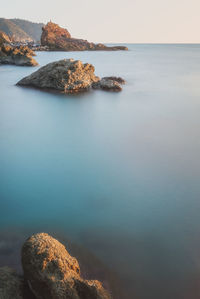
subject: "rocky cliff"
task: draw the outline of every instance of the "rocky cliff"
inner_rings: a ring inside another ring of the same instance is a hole
[[[108,47],[102,44],[95,44],[82,39],[72,38],[70,34],[67,30],[62,28],[56,24],[49,22],[47,25],[42,28],[41,43],[42,46],[48,46],[50,50],[70,51],[74,51],[95,50],[102,50],[106,51],[123,50],[128,50],[127,47],[122,46],[118,46]]]

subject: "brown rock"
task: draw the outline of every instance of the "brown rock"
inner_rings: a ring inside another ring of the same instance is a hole
[[[36,61],[32,56],[36,54],[30,49],[26,46],[20,46],[18,49],[16,46],[16,48],[9,45],[3,44],[0,48],[0,64],[12,64],[20,66],[35,66],[39,64]]]
[[[120,84],[125,84],[126,83],[124,79],[120,77],[110,76],[108,77],[103,77],[102,79],[108,80],[112,80],[118,82]]]
[[[72,38],[70,34],[67,30],[62,28],[56,24],[50,22],[45,26],[44,26],[42,30],[43,30],[41,37],[41,44],[42,46],[46,46],[51,50],[70,51],[74,51],[95,50],[102,50],[106,51],[121,50],[128,50],[128,48],[123,46],[118,46],[108,47],[102,44],[95,44],[87,41],[87,40]]]
[[[62,28],[58,26],[58,25],[51,22],[48,22],[46,26],[42,28],[41,43],[44,46],[52,47],[55,44],[59,44],[61,40],[67,38],[71,38],[71,36],[67,29]]]
[[[22,264],[24,271],[24,275],[32,291],[38,299],[111,299],[110,295],[105,291],[101,284],[97,281],[91,281],[83,280],[80,276],[80,270],[79,265],[76,259],[70,256],[65,247],[58,241],[47,234],[41,233],[32,236],[26,241],[22,249]]]
[[[107,91],[111,91],[118,92],[122,90],[122,88],[119,83],[118,81],[111,79],[107,79],[110,77],[104,77],[106,78],[102,78],[100,81],[93,83],[92,87],[95,89],[101,89]]]
[[[89,89],[93,82],[99,81],[99,78],[95,76],[94,71],[95,70],[93,65],[87,63],[85,64],[78,60],[76,61],[72,59],[66,59],[51,63],[50,63],[40,69],[29,76],[25,77],[16,84],[24,86],[30,86],[42,89],[46,89],[55,90],[65,93],[74,93],[82,91]]]

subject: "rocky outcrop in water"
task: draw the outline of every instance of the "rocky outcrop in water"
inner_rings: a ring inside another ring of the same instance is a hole
[[[34,66],[38,65],[38,64],[34,58],[31,56],[35,56],[35,53],[30,49],[26,46],[20,46],[19,48],[13,47],[4,43],[0,48],[0,64],[11,64],[21,66]]]
[[[125,84],[126,83],[124,79],[120,77],[110,76],[108,77],[104,77],[101,79],[108,80],[112,80],[118,82],[120,84]]]
[[[65,93],[74,93],[82,91],[89,89],[93,82],[99,81],[99,79],[94,73],[94,69],[93,65],[89,64],[84,64],[78,60],[76,61],[72,59],[66,59],[50,63],[43,67],[29,76],[24,78],[17,83],[19,85],[36,87],[41,89],[45,89],[56,90]]]
[[[58,51],[75,51],[96,50],[113,51],[118,50],[128,50],[127,47],[122,46],[118,46],[108,47],[102,44],[95,44],[83,39],[72,38],[70,34],[67,30],[62,28],[56,24],[49,22],[47,25],[42,28],[41,43],[42,46],[48,46],[49,49],[53,51],[57,50]]]
[[[81,278],[79,265],[77,260],[69,254],[65,247],[58,241],[47,234],[43,233],[39,233],[31,236],[24,244],[22,250],[22,264],[24,272],[24,276],[22,277],[18,276],[13,270],[7,267],[0,268],[0,299],[7,299],[58,299],[110,299],[111,297],[109,293],[104,289],[99,281],[93,280],[85,280]]]
[[[93,83],[92,87],[95,89],[101,89],[107,91],[113,91],[117,92],[122,90],[121,84],[125,84],[125,80],[119,77],[115,77],[113,76],[111,77],[104,77],[100,80],[97,82]]]
[[[19,81],[17,85],[25,86],[34,87],[41,89],[52,91],[58,91],[64,93],[75,93],[87,90],[91,88],[97,89],[101,89],[115,91],[120,91],[121,87],[119,83],[115,80],[111,79],[108,77],[101,80],[94,73],[95,69],[93,65],[87,63],[85,64],[78,60],[68,59],[62,60],[50,63],[28,76]]]

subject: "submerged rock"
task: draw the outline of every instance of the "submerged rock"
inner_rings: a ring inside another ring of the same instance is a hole
[[[56,24],[52,23],[53,22],[48,22],[47,25],[42,28],[41,43],[42,46],[47,46],[50,50],[70,51],[74,51],[95,50],[102,50],[106,51],[123,50],[128,50],[128,48],[123,46],[118,46],[108,47],[102,44],[95,44],[83,39],[72,38],[70,34],[67,30],[62,28]]]
[[[111,298],[111,297],[98,281],[91,281],[82,279],[80,275],[80,268],[77,260],[69,254],[64,246],[58,241],[47,234],[43,233],[39,233],[32,236],[26,241],[22,249],[22,264],[24,272],[24,276],[36,298],[41,299],[107,299]]]
[[[24,78],[17,83],[17,85],[29,86],[36,87],[42,89],[46,89],[57,90],[64,93],[73,93],[78,92],[89,89],[93,82],[99,81],[99,79],[94,73],[94,66],[88,63],[84,64],[78,60],[69,59],[65,59],[59,61],[50,63],[40,69],[32,74]]]
[[[118,82],[120,84],[125,84],[126,83],[124,79],[120,77],[111,76],[109,77],[103,77],[102,79],[108,80],[112,80]]]
[[[118,92],[122,90],[122,88],[120,84],[117,80],[111,79],[110,78],[110,77],[103,77],[105,78],[103,78],[99,81],[95,83],[94,83],[92,87],[95,89],[101,89],[107,91],[111,91]],[[113,78],[115,77],[111,77],[112,78]]]
[[[30,49],[26,46],[20,46],[19,48],[15,48],[9,45],[3,44],[0,48],[0,64],[11,64],[21,66],[35,66],[39,64],[36,61],[32,56],[35,56],[35,53]]]

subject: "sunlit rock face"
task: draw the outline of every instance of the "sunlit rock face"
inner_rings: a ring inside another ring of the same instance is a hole
[[[66,59],[54,62],[48,64],[32,74],[24,78],[17,83],[17,85],[28,86],[37,87],[35,88],[43,89],[56,90],[63,93],[74,93],[87,90],[91,87],[92,83],[100,80],[99,77],[95,76],[94,71],[95,70],[93,65],[87,63],[85,64],[78,60],[76,61],[72,59]]]
[[[49,46],[51,48],[55,47],[62,48],[64,39],[72,38],[71,37],[71,36],[67,29],[62,28],[58,26],[58,25],[51,22],[48,22],[47,25],[42,28],[41,43],[41,45],[45,46]]]
[[[22,264],[25,278],[29,283],[29,285],[36,298],[51,299],[111,299],[110,295],[104,289],[99,281],[82,279],[80,275],[80,268],[77,260],[69,254],[64,245],[52,237],[45,233],[40,233],[32,236],[24,243],[22,250]]]
[[[56,91],[67,94],[71,93],[75,93],[85,91],[91,89],[89,88],[100,89],[110,91],[121,91],[122,89],[119,81],[125,81],[121,78],[115,77],[106,77],[101,79],[94,74],[95,69],[93,65],[88,63],[83,64],[80,60],[66,59],[50,63],[28,76],[19,81],[16,85],[33,87],[46,90],[52,91]]]
[[[46,233],[39,233],[33,235],[24,242],[21,253],[21,258],[24,275],[19,275],[12,269],[8,267],[0,267],[0,298],[3,299],[80,299],[111,299],[110,294],[105,290],[100,282],[96,280],[86,280],[81,277],[79,264],[76,258],[72,257],[68,252],[63,244]]]
[[[47,46],[51,50],[70,51],[74,51],[95,50],[107,50],[105,51],[114,50],[128,50],[127,47],[120,46],[108,47],[102,44],[95,44],[86,40],[73,38],[71,36],[67,29],[62,28],[56,24],[52,23],[53,22],[48,22],[47,25],[42,28],[41,43],[42,46]]]
[[[0,64],[10,64],[22,66],[34,66],[38,64],[35,59],[31,56],[35,56],[35,53],[29,47],[25,46],[15,47],[11,46],[11,41],[8,35],[7,35],[3,32],[0,31]]]
[[[15,48],[9,45],[3,44],[0,48],[0,64],[11,64],[21,66],[34,66],[38,65],[37,61],[31,56],[35,56],[35,53],[30,49],[26,46],[20,46],[19,48]]]

